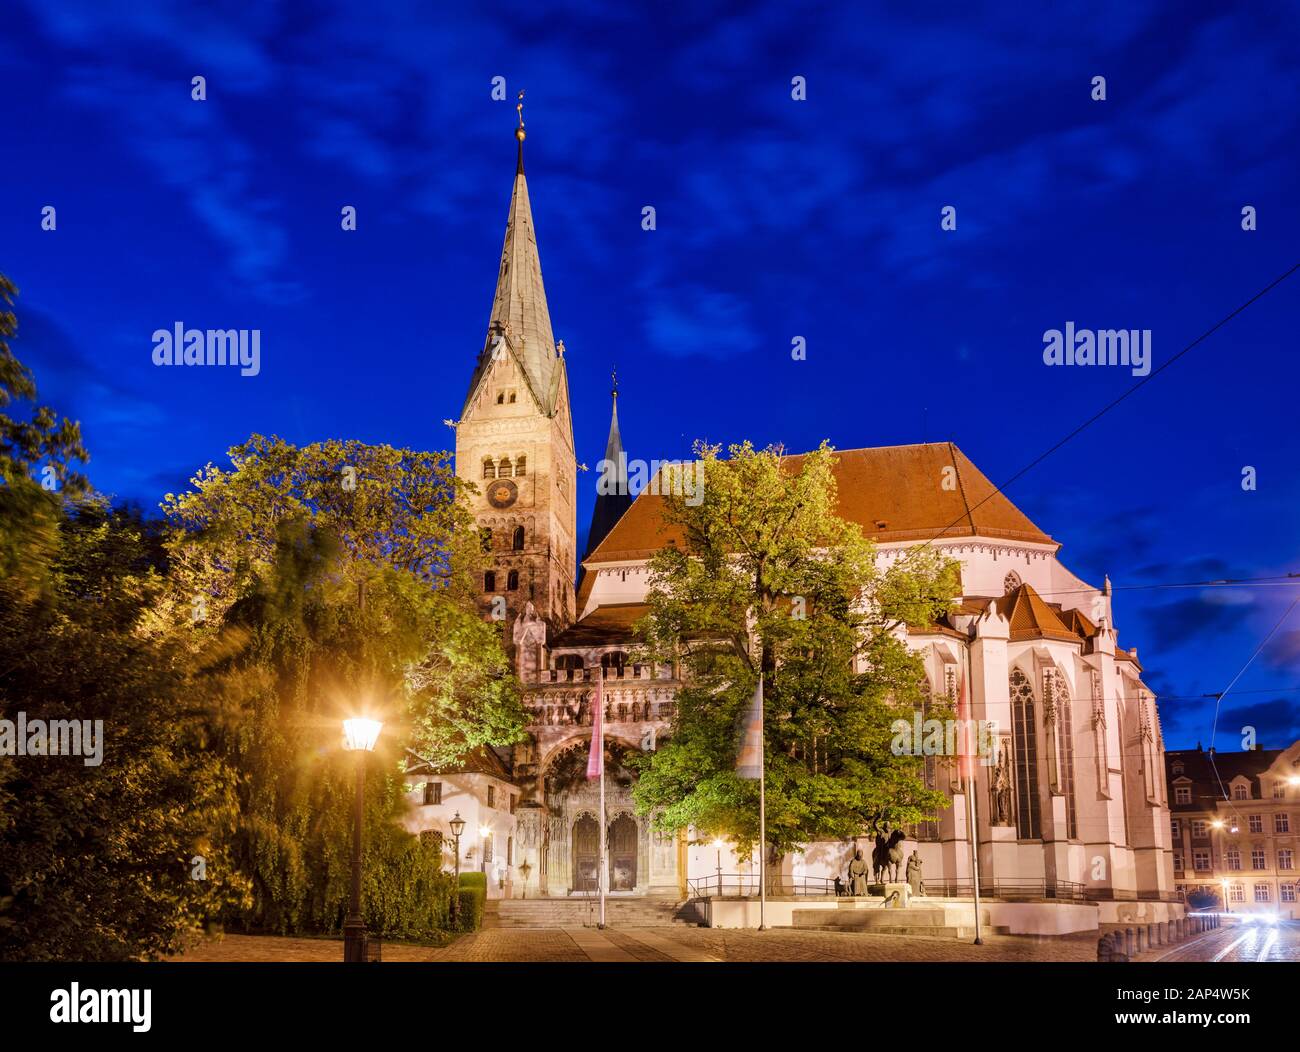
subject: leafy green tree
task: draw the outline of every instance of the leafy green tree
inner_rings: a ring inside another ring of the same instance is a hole
[[[163,584],[156,568],[159,553],[155,535],[135,514],[107,509],[102,501],[86,500],[56,521],[45,585],[34,597],[21,579],[0,578],[0,714],[4,719],[102,721],[102,763],[87,766],[81,756],[0,756],[0,958],[120,960],[160,956],[176,952],[193,929],[212,916],[248,903],[248,886],[231,863],[225,846],[237,820],[235,772],[210,749],[205,702],[192,688],[190,652],[177,639],[144,634],[140,628]]]
[[[333,930],[341,925],[346,906],[354,757],[340,752],[340,720],[363,710],[386,723],[367,783],[367,879],[378,885],[365,899],[373,930],[414,935],[440,925],[418,885],[439,883],[439,861],[398,828],[407,807],[400,772],[407,748],[436,764],[450,763],[475,746],[509,744],[522,734],[524,715],[496,627],[479,613],[473,573],[484,556],[447,456],[351,442],[326,442],[301,448],[257,434],[231,451],[232,471],[208,466],[185,495],[168,495],[164,507],[176,528],[170,539],[172,597],[158,612],[160,630],[178,622],[190,625],[194,643],[226,655],[209,669],[207,694],[220,700],[219,746],[241,773],[239,794],[243,819],[235,847],[239,865],[253,879],[255,902],[249,926],[278,931]],[[446,904],[449,881],[436,901]]]
[[[671,736],[656,752],[640,757],[641,774],[634,791],[641,811],[656,813],[662,829],[690,827],[732,838],[743,855],[759,839],[758,784],[735,774],[741,724],[761,672],[764,681],[767,847],[773,859],[808,841],[859,836],[869,829],[918,821],[946,805],[944,794],[925,788],[920,757],[895,755],[891,749],[893,720],[910,717],[920,695],[922,668],[902,639],[906,625],[930,624],[947,608],[958,587],[957,567],[922,547],[882,569],[860,527],[839,517],[833,451],[828,445],[801,457],[784,458],[780,449],[756,450],[747,443],[731,446],[724,460],[720,447],[697,444],[704,485],[702,502],[676,487],[665,487],[666,519],[680,530],[685,543],[664,547],[651,560],[650,614],[638,625],[649,653],[681,661],[687,686],[681,690]]]
[[[84,496],[88,481],[73,465],[89,460],[77,423],[58,417],[50,407],[36,406],[23,417],[9,415],[9,411],[24,403],[36,403],[37,391],[32,374],[13,354],[8,342],[18,331],[17,317],[12,310],[0,309],[0,577],[29,591],[41,587],[58,546],[57,534],[63,499]],[[0,273],[0,302],[11,307],[18,291],[9,278]]]

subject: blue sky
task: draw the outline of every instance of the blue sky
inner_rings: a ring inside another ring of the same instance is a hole
[[[1059,327],[1151,329],[1156,367],[1300,259],[1300,12],[1295,5],[1079,4],[989,6],[820,4],[564,5],[295,4],[61,3],[16,4],[0,40],[0,91],[10,101],[0,202],[0,268],[20,286],[18,355],[35,369],[43,399],[82,422],[97,486],[148,508],[254,430],[302,443],[335,436],[444,449],[486,327],[513,169],[514,92],[527,89],[528,174],[553,323],[567,349],[580,460],[598,461],[608,425],[609,368],[620,371],[620,417],[631,456],[678,457],[694,439],[854,447],[952,439],[1000,484],[1136,381],[1127,369],[1044,366],[1042,332]],[[1087,580],[1113,579],[1121,643],[1139,647],[1171,747],[1209,745],[1213,703],[1300,591],[1293,586],[1154,590],[1139,586],[1300,571],[1300,441],[1295,433],[1297,274],[1007,489],[1012,499],[1063,545],[1062,560]],[[1243,724],[1275,748],[1300,736],[1300,650],[1300,609],[1294,611],[1225,700],[1216,744],[1236,749]],[[262,374],[154,368],[150,333],[175,324],[262,330]],[[358,208],[358,231],[340,230],[341,206]],[[208,101],[190,100],[192,76],[207,77]],[[57,207],[57,231],[39,229],[43,206]],[[1257,208],[1258,230],[1241,230],[1242,206]],[[939,229],[943,206],[957,208],[957,230]],[[1106,101],[1090,98],[1092,77],[1106,77]],[[643,206],[657,209],[657,230],[641,230]],[[508,102],[490,98],[495,76],[506,78]],[[794,76],[806,77],[807,100],[790,98]],[[807,340],[807,361],[790,359],[795,336]],[[1259,474],[1255,492],[1240,487],[1245,465]],[[584,529],[595,487],[581,496]]]

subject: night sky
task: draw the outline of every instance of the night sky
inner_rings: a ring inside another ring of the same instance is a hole
[[[1101,4],[938,6],[923,17],[909,5],[521,5],[434,13],[426,3],[204,5],[59,1],[8,4],[0,44],[0,92],[6,101],[0,210],[0,269],[20,287],[18,356],[34,369],[43,400],[82,422],[96,486],[147,509],[253,431],[304,443],[338,436],[427,449],[447,448],[485,334],[514,167],[515,92],[526,88],[527,171],[555,335],[566,343],[579,460],[598,462],[609,425],[609,370],[618,366],[623,437],[633,458],[681,457],[694,439],[849,448],[951,439],[1001,484],[1138,381],[1128,368],[1044,365],[1043,331],[1061,327],[1151,329],[1155,369],[1300,260],[1300,12],[1295,5]],[[1214,702],[1299,594],[1299,587],[1135,588],[1300,571],[1300,449],[1296,419],[1300,274],[1293,275],[1008,488],[1008,496],[1063,545],[1061,560],[1089,582],[1111,576],[1121,645],[1138,646],[1171,749],[1209,743]],[[1300,738],[1300,608],[1294,609],[1222,704],[1216,745],[1235,750],[1246,724],[1271,748]],[[154,367],[150,334],[174,326],[261,329],[261,373]],[[590,472],[578,512],[584,532],[595,490]],[[358,209],[358,230],[341,230],[342,206]],[[193,76],[207,77],[207,101],[191,100]],[[957,230],[940,230],[940,210],[956,207]],[[40,229],[44,206],[57,208],[57,230]],[[1091,99],[1093,77],[1106,77],[1106,101]],[[806,77],[806,101],[791,98],[793,77]],[[507,100],[492,100],[492,78],[505,77]],[[1258,229],[1242,230],[1244,206],[1256,208]],[[657,230],[642,230],[643,207],[656,208]],[[1243,467],[1256,468],[1257,490],[1242,490]],[[807,361],[791,360],[794,338],[806,339]]]

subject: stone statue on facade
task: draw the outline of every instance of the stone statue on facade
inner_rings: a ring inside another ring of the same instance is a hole
[[[866,896],[868,892],[868,883],[867,879],[868,867],[860,849],[855,852],[854,858],[850,862],[848,868],[848,881],[849,887],[848,894],[854,896]]]
[[[1011,772],[1009,751],[1003,742],[998,762],[992,773],[992,783],[991,787],[993,822],[994,825],[1008,825],[1012,824],[1011,813]]]
[[[914,850],[908,858],[906,866],[906,880],[914,897],[924,895],[924,888],[922,874],[923,863],[919,856],[918,852]]]

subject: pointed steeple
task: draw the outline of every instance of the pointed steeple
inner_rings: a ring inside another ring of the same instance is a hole
[[[612,375],[613,386],[611,391],[612,405],[611,423],[604,458],[599,467],[597,483],[597,498],[594,508],[584,558],[596,548],[633,502],[628,490],[627,459],[622,443],[617,413],[617,372]]]
[[[515,132],[518,143],[517,162],[496,289],[489,322],[486,353],[490,354],[496,339],[501,335],[522,364],[537,401],[548,414],[554,411],[556,348],[543,284],[540,261],[523,161],[524,128],[521,90],[518,104],[519,124]]]

